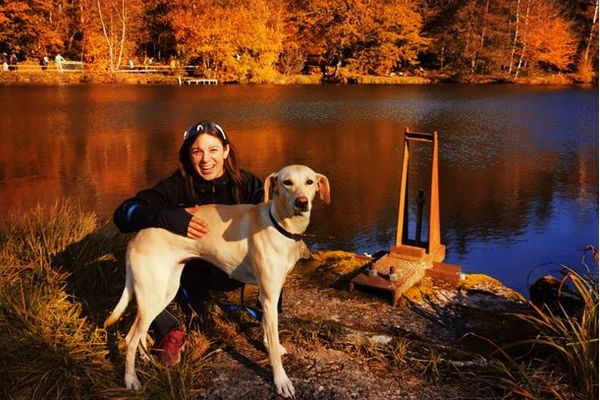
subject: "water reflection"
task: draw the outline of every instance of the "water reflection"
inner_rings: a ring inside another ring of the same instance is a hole
[[[176,168],[176,153],[184,129],[197,119],[217,119],[231,135],[244,167],[263,177],[289,163],[303,163],[328,176],[332,185],[332,205],[316,207],[311,231],[317,235],[312,248],[337,248],[360,252],[372,252],[389,247],[394,241],[401,154],[401,134],[406,126],[423,131],[440,131],[440,192],[443,242],[447,245],[447,261],[460,263],[464,270],[488,272],[524,292],[527,272],[533,269],[547,270],[548,263],[577,263],[585,242],[598,245],[598,91],[573,88],[518,88],[511,86],[452,86],[362,87],[118,87],[0,87],[0,192],[0,207],[5,210],[16,205],[25,209],[66,197],[107,217],[122,199],[168,175]],[[427,187],[427,153],[418,153],[411,183]]]

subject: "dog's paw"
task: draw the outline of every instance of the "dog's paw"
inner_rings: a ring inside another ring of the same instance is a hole
[[[126,372],[125,375],[125,384],[127,389],[132,390],[137,390],[141,389],[141,384],[135,373],[130,372]]]
[[[285,375],[279,379],[275,379],[275,383],[277,390],[277,394],[285,398],[295,398],[295,390],[293,385],[290,379]]]

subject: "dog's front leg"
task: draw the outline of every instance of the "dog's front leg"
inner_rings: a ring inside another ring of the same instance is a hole
[[[263,306],[263,312],[262,325],[265,336],[268,353],[273,372],[276,389],[278,394],[286,398],[295,397],[295,390],[291,381],[288,377],[283,367],[281,358],[282,354],[282,348],[279,342],[277,303],[279,296],[281,290],[271,290],[263,288],[260,292],[260,299]],[[267,286],[273,287],[273,284]]]

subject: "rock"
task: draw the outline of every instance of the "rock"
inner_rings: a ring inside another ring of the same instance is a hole
[[[529,289],[531,302],[540,309],[544,310],[548,310],[554,314],[573,316],[579,315],[584,305],[584,302],[580,294],[567,285],[562,281],[550,275],[547,275],[538,279]]]

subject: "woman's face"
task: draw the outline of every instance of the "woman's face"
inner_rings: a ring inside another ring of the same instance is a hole
[[[190,148],[190,158],[195,169],[202,178],[209,181],[218,178],[224,174],[224,163],[229,153],[229,145],[224,146],[220,140],[208,134],[200,134]]]

